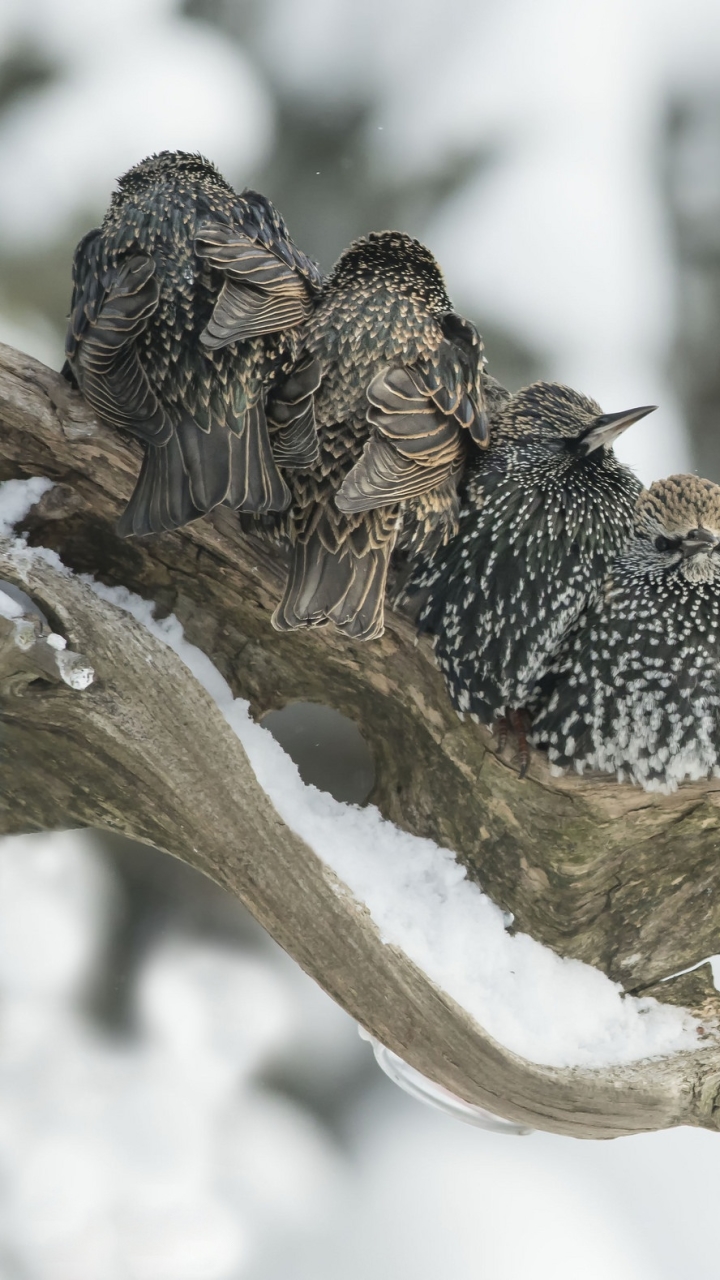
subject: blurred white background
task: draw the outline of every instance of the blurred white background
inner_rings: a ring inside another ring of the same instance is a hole
[[[720,481],[720,8],[706,0],[263,0],[0,0],[0,337],[60,367],[73,243],[102,216],[115,177],[145,154],[168,146],[203,150],[239,185],[256,185],[277,201],[298,241],[327,267],[353,236],[392,225],[422,237],[440,257],[456,304],[484,333],[492,371],[514,387],[543,374],[573,383],[610,411],[654,401],[661,409],[624,437],[625,454],[646,481],[691,466]],[[385,1082],[351,1023],[221,891],[168,858],[89,834],[7,840],[0,847],[0,1280],[396,1280],[516,1280],[529,1274],[550,1280],[717,1280],[715,1217],[720,1185],[717,1138],[687,1130],[597,1145],[539,1135],[518,1139],[486,1134],[427,1111]]]

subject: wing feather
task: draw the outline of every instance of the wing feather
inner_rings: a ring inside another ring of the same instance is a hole
[[[107,274],[103,281],[103,293],[89,314],[85,308],[85,324],[71,324],[71,337],[68,343],[68,358],[82,393],[103,420],[148,442],[158,445],[167,443],[173,431],[171,420],[149,383],[138,354],[136,342],[145,330],[158,305],[159,289],[155,276],[155,263],[149,255],[137,254],[129,258],[118,268]]]
[[[225,278],[209,322],[201,335],[201,341],[208,349],[217,350],[231,343],[298,326],[309,316],[312,306],[307,286],[301,275],[273,252],[265,248],[237,227],[218,222],[208,222],[202,226],[195,241],[195,253]]]
[[[368,408],[367,417],[372,433],[361,457],[345,478],[336,498],[336,504],[343,513],[359,512],[420,497],[439,489],[446,496],[448,482],[458,480],[467,452],[467,431],[477,440],[486,438],[487,428],[483,412],[476,402],[475,384],[471,384],[470,372],[450,341],[445,340],[431,360],[385,368],[374,377],[367,389]]]
[[[275,388],[266,408],[267,419],[273,454],[277,463],[288,468],[307,470],[317,462],[319,454],[318,438],[314,412],[314,394],[320,384],[321,374],[319,362],[306,354],[285,381]]]

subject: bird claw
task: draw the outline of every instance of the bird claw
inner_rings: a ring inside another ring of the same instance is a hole
[[[517,742],[520,766],[520,779],[525,777],[529,766],[530,750],[528,742],[528,736],[531,726],[531,719],[530,714],[526,708],[515,708],[507,707],[504,715],[496,717],[494,729],[498,740],[498,754],[502,753],[512,732]]]
[[[498,743],[498,754],[502,754],[508,739],[509,731],[509,723],[507,715],[503,715],[496,718],[494,728],[497,735]]]
[[[520,767],[519,776],[525,778],[529,764],[530,752],[528,737],[532,723],[530,714],[527,708],[511,708],[507,712],[510,725],[517,741]]]

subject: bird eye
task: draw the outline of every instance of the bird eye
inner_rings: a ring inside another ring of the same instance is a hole
[[[663,552],[677,550],[680,545],[680,539],[670,539],[662,535],[661,535],[656,538],[654,543],[655,547],[659,552]]]

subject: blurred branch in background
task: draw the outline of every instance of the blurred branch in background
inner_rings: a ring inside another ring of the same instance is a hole
[[[68,264],[76,236],[73,231],[55,243],[26,253],[16,252],[0,241],[0,309],[21,329],[36,330],[38,343],[46,346],[48,356],[62,333],[68,306]],[[58,78],[62,69],[42,48],[26,37],[19,43],[3,50],[0,62],[0,129],[8,114],[20,103],[27,101]]]
[[[4,112],[20,98],[44,87],[54,79],[58,72],[57,66],[38,49],[31,44],[22,43],[14,47],[10,47],[4,50],[0,59],[0,113]]]
[[[676,336],[673,365],[674,380],[682,401],[692,439],[695,464],[700,474],[716,481],[720,480],[720,91],[715,84],[704,83],[673,97],[666,116],[664,178],[675,244],[677,277]]]

